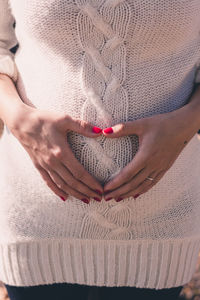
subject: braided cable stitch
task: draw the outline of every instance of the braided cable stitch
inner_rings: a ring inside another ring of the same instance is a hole
[[[113,1],[109,0],[105,1],[97,1],[77,0],[76,2],[80,10],[77,19],[77,24],[79,39],[84,52],[83,62],[81,76],[82,89],[85,94],[87,99],[82,107],[81,115],[81,119],[89,121],[102,128],[109,127],[119,122],[124,122],[128,121],[128,97],[127,92],[123,86],[126,75],[126,47],[124,41],[130,19],[130,6],[123,0]],[[81,160],[82,164],[88,157],[94,162],[89,167],[91,173],[98,172],[100,178],[104,183],[114,177],[122,168],[120,161],[117,157],[121,147],[127,146],[132,149],[131,139],[128,137],[122,137],[115,141],[101,137],[94,139],[83,137],[85,141],[85,145],[82,150]],[[126,165],[131,159],[133,154],[131,150],[126,160]]]
[[[128,96],[126,91],[123,86],[126,75],[126,47],[124,42],[130,18],[130,9],[128,4],[123,0],[92,1],[78,0],[76,2],[80,9],[77,20],[77,24],[80,42],[84,52],[82,71],[82,87],[87,99],[82,107],[81,116],[82,119],[95,122],[97,126],[108,127],[118,122],[124,122],[128,121]],[[131,224],[131,210],[128,204],[129,200],[122,203],[118,203],[113,206],[105,202],[98,209],[91,204],[91,208],[85,216],[83,221],[80,235],[83,237],[94,237],[115,238],[131,238],[131,232],[128,230]],[[87,157],[93,160],[94,164],[90,166],[98,169],[98,173],[104,182],[112,178],[121,170],[120,163],[116,160],[117,152],[121,152],[124,143],[129,144],[129,149],[132,149],[130,137],[125,137],[118,139],[119,142],[101,137],[93,139],[82,137],[87,140],[82,151],[82,161]],[[128,158],[129,162],[132,156],[131,150]],[[101,155],[99,159],[99,152]]]

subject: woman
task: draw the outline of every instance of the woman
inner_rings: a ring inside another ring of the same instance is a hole
[[[200,36],[200,2],[196,0],[184,1],[180,0],[154,1],[144,0],[104,0],[32,1],[0,0],[1,19],[0,24],[1,55],[0,66],[0,117],[5,125],[0,145],[0,278],[7,287],[11,299],[41,299],[43,291],[48,299],[63,299],[73,294],[74,299],[88,299],[91,289],[97,289],[100,299],[116,298],[137,299],[176,299],[183,285],[189,281],[194,273],[200,247],[200,176],[200,145],[196,134],[200,126],[200,90],[199,86]],[[19,47],[14,56],[9,50],[18,43]],[[14,19],[17,25],[13,30]]]

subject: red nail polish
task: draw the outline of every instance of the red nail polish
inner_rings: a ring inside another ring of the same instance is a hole
[[[92,129],[93,132],[98,134],[98,133],[102,132],[102,129],[98,127],[94,126]]]
[[[102,200],[97,197],[93,197],[94,199],[95,200],[99,202]]]
[[[60,197],[63,201],[67,201],[66,200],[64,197],[60,196]]]
[[[98,190],[94,190],[100,195],[102,195],[102,192]]]
[[[89,200],[85,198],[81,199],[81,201],[83,201],[85,203],[89,204]]]
[[[136,194],[134,197],[135,199],[140,196],[140,194]]]
[[[124,199],[121,197],[120,197],[116,199],[116,202],[118,202]]]
[[[105,198],[105,201],[108,201],[114,198],[110,197],[109,198]]]
[[[106,128],[102,131],[108,134],[113,133],[113,131],[112,127],[108,127],[110,128]]]

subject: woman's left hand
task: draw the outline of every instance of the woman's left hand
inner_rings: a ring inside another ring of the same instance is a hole
[[[102,133],[108,138],[116,138],[134,134],[138,136],[139,140],[139,147],[138,151],[131,162],[122,169],[118,175],[104,186],[105,200],[110,200],[114,197],[117,202],[129,196],[137,197],[146,192],[158,182],[172,165],[183,149],[195,133],[196,132],[191,132],[191,128],[187,121],[187,109],[183,108],[168,113],[155,115],[154,116],[118,124],[112,127],[114,133]],[[153,178],[153,180],[146,179],[148,177]]]

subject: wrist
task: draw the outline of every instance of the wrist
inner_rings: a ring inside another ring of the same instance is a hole
[[[183,111],[184,113],[183,117],[185,118],[185,123],[186,125],[194,134],[198,132],[200,128],[200,88],[198,88],[194,94],[192,96],[190,102],[183,107]]]
[[[200,106],[198,110],[195,104],[191,102],[176,110],[171,113],[175,116],[174,121],[174,125],[178,130],[178,134],[180,134],[183,138],[184,139],[188,141],[197,133],[200,128],[200,117],[199,119],[200,110],[199,112]]]
[[[22,102],[20,103],[16,103],[12,108],[7,115],[5,119],[5,123],[8,128],[13,134],[17,131],[19,131],[21,127],[22,127],[24,122],[27,118],[30,119],[30,116],[34,113],[35,109],[29,106]]]

